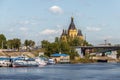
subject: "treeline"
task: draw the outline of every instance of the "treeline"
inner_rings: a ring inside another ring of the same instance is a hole
[[[10,39],[7,40],[7,39],[4,34],[0,34],[0,49],[12,49],[20,51],[19,50],[22,44],[21,39],[16,38]],[[23,46],[26,46],[26,50],[28,47],[33,47],[35,44],[35,42],[31,40],[25,40],[23,44]]]

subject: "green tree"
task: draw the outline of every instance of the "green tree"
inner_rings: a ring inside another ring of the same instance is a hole
[[[27,40],[24,41],[24,46],[28,47],[27,46],[29,45],[29,41]]]
[[[71,46],[69,54],[71,59],[74,60],[74,58],[79,56],[79,55],[73,46],[72,48]]]
[[[45,48],[46,52],[45,52],[47,56],[49,56],[54,53],[58,53],[59,51],[59,45],[58,44],[54,42],[55,43],[51,43]]]
[[[47,48],[50,43],[51,42],[46,41],[48,40],[44,40],[40,42],[42,43],[41,44],[42,48]]]
[[[92,46],[92,44],[89,44],[85,39],[83,42],[83,46]]]
[[[85,40],[83,40],[78,37],[73,38],[69,37],[71,38],[68,37],[68,42],[70,46],[93,46],[90,44]]]
[[[60,49],[61,47],[61,53],[69,54],[70,55],[70,59],[73,59],[77,56],[79,56],[74,47],[70,46],[71,45],[67,42],[61,42]]]
[[[32,47],[36,44],[35,43],[33,40],[25,40],[24,44],[27,48],[27,46]]]
[[[25,40],[24,42],[24,46],[26,46],[26,50],[31,51],[31,49],[35,46],[35,42],[32,40]]]
[[[35,46],[35,42],[33,40],[29,40],[29,45],[30,47],[34,47]]]
[[[84,41],[85,40],[82,40],[77,37],[76,37],[71,41],[72,45],[70,46],[82,46]]]
[[[61,41],[60,44],[60,49],[62,53],[68,53],[70,51],[70,47],[68,43],[63,41]]]
[[[14,41],[10,39],[10,40],[7,41],[7,48],[12,49],[13,49],[14,45],[13,46],[14,42]]]
[[[14,38],[13,41],[13,48],[18,50],[18,52],[21,45],[21,40],[17,38]]]
[[[2,49],[6,48],[6,36],[5,38],[4,34],[0,34],[0,48],[4,48]]]
[[[17,38],[13,38],[15,39],[11,39],[7,41],[7,48],[14,49],[19,51],[19,49],[21,45],[21,40]]]
[[[55,42],[59,43],[60,39],[59,41],[59,37],[56,37],[55,40]]]

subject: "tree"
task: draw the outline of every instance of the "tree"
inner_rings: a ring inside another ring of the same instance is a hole
[[[35,42],[31,40],[25,40],[24,42],[24,46],[26,46],[26,50],[31,51],[32,47],[33,48],[35,44]]]
[[[49,56],[54,53],[58,53],[59,51],[59,45],[58,44],[54,42],[55,43],[51,43],[44,49],[46,50],[45,54],[48,56]]]
[[[5,38],[4,34],[0,34],[0,48],[4,48],[2,49],[6,48],[6,36]]]
[[[50,43],[51,42],[46,41],[48,40],[45,40],[41,41],[42,48],[47,48]]]
[[[16,50],[17,48],[18,52],[21,45],[21,40],[17,38],[13,38],[15,39],[11,39],[7,41],[7,47],[11,49],[15,49]]]
[[[14,44],[13,39],[12,41],[11,39],[7,41],[7,48],[12,49],[13,49],[14,45],[12,44]]]
[[[69,54],[70,55],[70,59],[74,59],[76,57],[74,56],[79,56],[74,47],[70,46],[70,44],[66,42],[61,42],[60,49],[61,47],[61,52],[64,53]]]
[[[18,49],[18,52],[21,44],[21,40],[17,38],[14,38],[13,41],[13,45],[14,49]]]
[[[59,37],[56,37],[55,40],[55,42],[59,43],[60,39],[59,41]]]
[[[27,40],[25,40],[24,45],[25,46],[27,47],[29,45],[29,41]]]
[[[27,47],[33,47],[35,44],[35,42],[31,40],[25,40],[24,45]]]
[[[69,53],[70,49],[70,47],[68,43],[63,41],[61,41],[60,44],[60,49],[62,53]]]
[[[35,46],[35,42],[33,40],[29,40],[29,46],[31,47]]]
[[[77,37],[76,37],[70,41],[70,45],[73,46],[82,46],[84,41],[85,40],[82,40]]]

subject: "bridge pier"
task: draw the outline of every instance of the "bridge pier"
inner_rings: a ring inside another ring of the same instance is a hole
[[[82,59],[86,54],[87,56],[87,53],[89,53],[93,51],[93,49],[80,48],[76,48],[76,50]]]
[[[81,48],[76,48],[77,53],[79,54],[82,59],[84,56]]]

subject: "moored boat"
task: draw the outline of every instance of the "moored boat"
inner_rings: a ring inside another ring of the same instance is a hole
[[[37,57],[35,60],[38,64],[39,66],[43,66],[47,65],[47,63],[45,59],[46,58],[41,57]]]
[[[12,66],[15,67],[33,67],[38,66],[38,63],[34,60],[36,59],[30,58],[26,59],[22,58],[17,58],[13,60]]]
[[[48,63],[46,64],[51,65],[57,64],[56,63],[54,59],[48,59]]]
[[[0,67],[10,67],[11,65],[11,58],[2,56],[1,58],[0,56]]]

